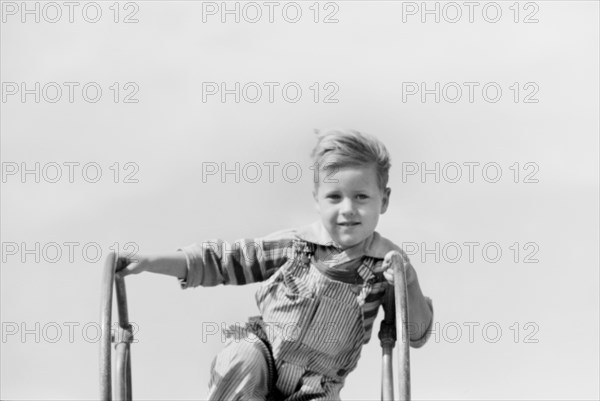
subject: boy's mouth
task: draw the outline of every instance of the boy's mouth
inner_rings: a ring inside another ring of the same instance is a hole
[[[338,225],[347,227],[359,225],[361,223],[357,222],[341,222],[343,223],[338,223]]]

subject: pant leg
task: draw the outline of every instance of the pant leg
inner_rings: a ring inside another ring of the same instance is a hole
[[[340,401],[340,390],[344,387],[342,383],[333,381],[326,378],[322,375],[314,372],[306,372],[300,380],[299,389],[284,400],[287,401]]]
[[[228,338],[225,347],[214,359],[211,366],[211,377],[209,383],[208,400],[254,400],[265,400],[269,391],[269,384],[272,377],[268,350],[263,342],[252,333],[248,333],[247,337],[239,339]]]

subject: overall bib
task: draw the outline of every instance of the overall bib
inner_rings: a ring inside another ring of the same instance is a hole
[[[294,251],[295,257],[282,266],[256,293],[256,300],[262,315],[262,326],[274,360],[277,373],[275,388],[287,401],[325,399],[339,399],[339,393],[349,372],[357,366],[364,338],[363,317],[361,307],[361,298],[374,277],[369,269],[358,269],[354,283],[341,282],[326,276],[316,265],[323,262],[311,260],[313,249],[305,241],[296,241]],[[362,264],[369,263],[372,258],[363,258]]]

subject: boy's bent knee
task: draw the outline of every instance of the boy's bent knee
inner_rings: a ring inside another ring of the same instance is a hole
[[[211,372],[211,379],[209,385],[209,399],[265,399],[269,389],[270,371],[266,346],[254,335],[250,333],[247,338],[237,339],[229,338],[223,350],[213,360]]]

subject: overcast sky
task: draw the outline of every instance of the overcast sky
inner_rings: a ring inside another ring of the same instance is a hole
[[[2,268],[1,273],[1,399],[98,399],[98,329],[102,262],[112,247],[138,253],[155,253],[214,238],[229,240],[262,236],[284,228],[308,224],[318,218],[311,195],[310,152],[315,143],[314,128],[347,127],[377,135],[392,154],[391,204],[377,230],[408,250],[425,294],[434,300],[436,330],[426,347],[411,352],[413,398],[423,399],[599,399],[598,131],[599,67],[598,3],[593,1],[475,2],[472,8],[462,3],[422,2],[363,1],[313,2],[227,3],[228,14],[220,2],[119,2],[76,2],[72,9],[62,3],[2,2],[1,37]],[[130,318],[137,329],[132,361],[134,399],[199,399],[206,393],[211,359],[223,346],[220,335],[207,331],[258,313],[253,297],[258,285],[181,290],[174,278],[148,274],[127,278]],[[345,399],[378,399],[380,392],[380,345],[375,333],[341,395]]]

